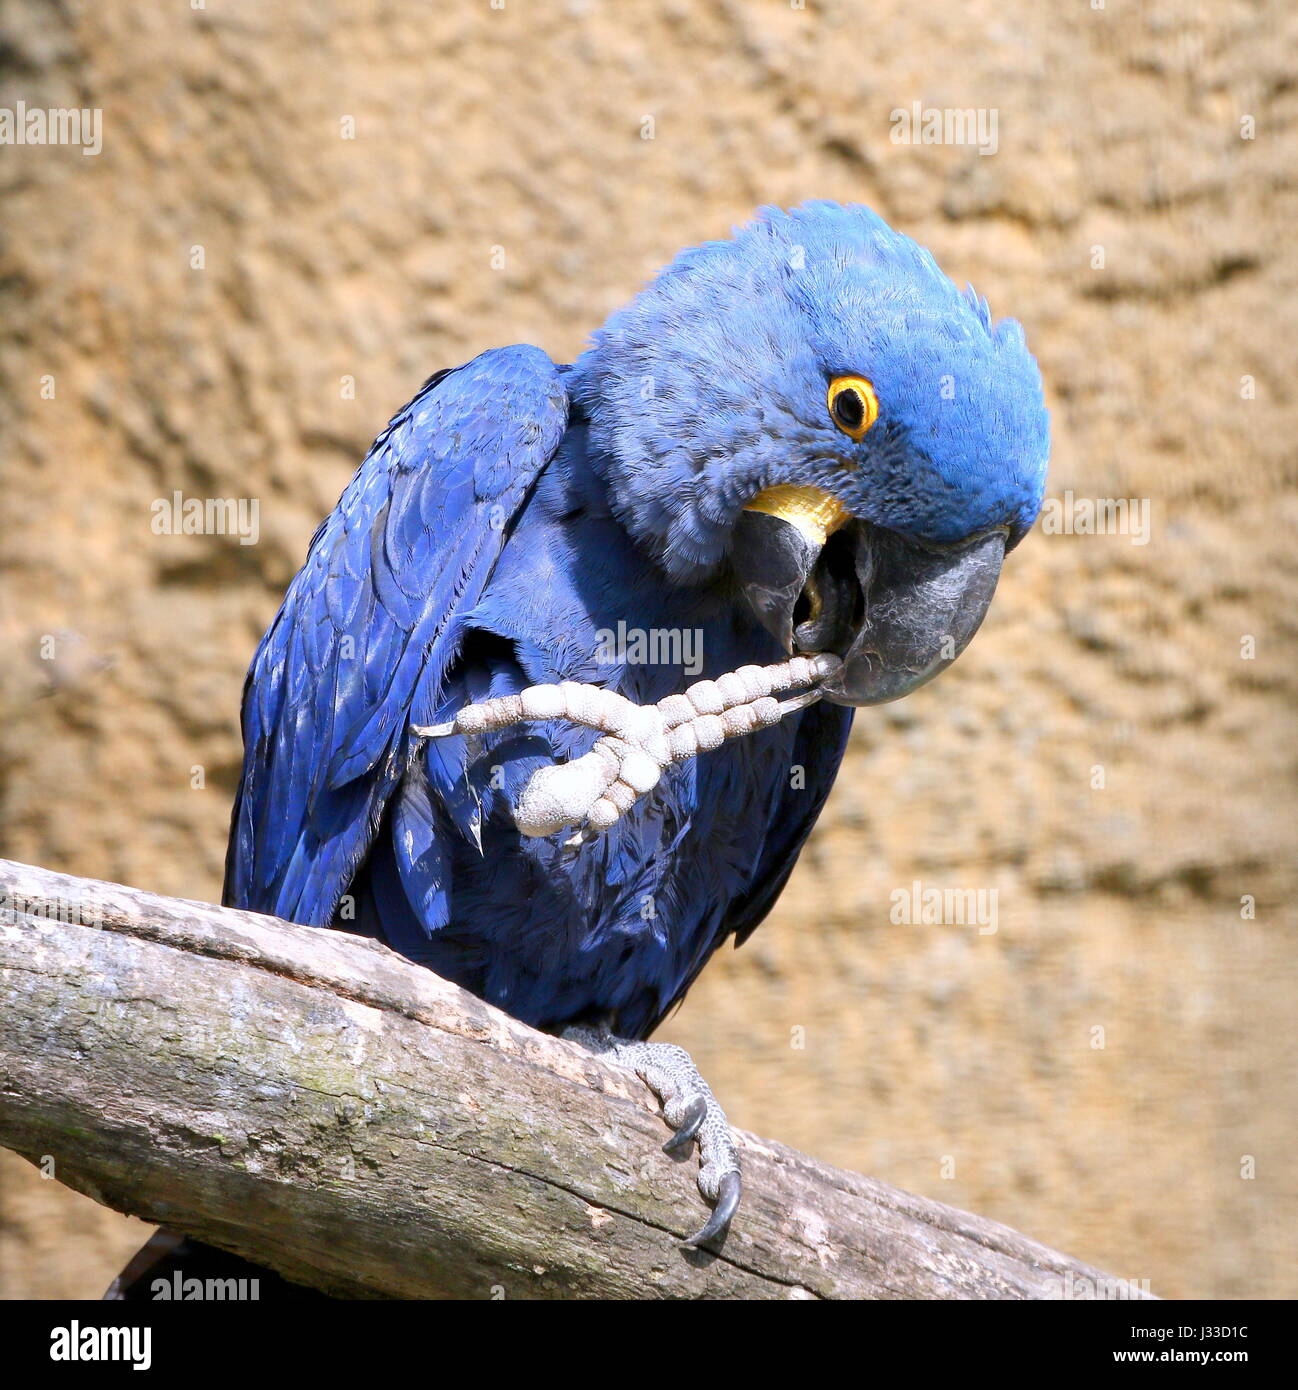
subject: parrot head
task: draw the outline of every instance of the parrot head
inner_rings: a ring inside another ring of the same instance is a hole
[[[1050,440],[1040,375],[1016,321],[993,323],[986,303],[944,276],[929,253],[864,207],[817,202],[786,212],[768,208],[732,238],[684,251],[626,307],[613,314],[572,369],[572,395],[589,421],[589,441],[619,521],[675,583],[729,583],[789,652],[835,652],[844,664],[821,691],[839,704],[868,705],[902,697],[949,665],[971,640],[993,596],[1004,556],[1030,528],[1041,505]]]

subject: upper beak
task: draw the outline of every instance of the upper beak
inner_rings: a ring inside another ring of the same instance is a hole
[[[849,520],[822,543],[788,521],[764,512],[743,511],[738,522],[732,554],[735,571],[756,614],[788,652],[833,652],[843,658],[843,665],[819,690],[834,703],[859,706],[897,700],[928,681],[956,660],[978,628],[995,593],[1008,533],[997,528],[953,547],[930,547],[857,519]]]

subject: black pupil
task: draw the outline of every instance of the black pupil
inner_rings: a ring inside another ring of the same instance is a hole
[[[854,388],[846,388],[836,395],[834,403],[834,412],[839,423],[849,430],[859,429],[864,419],[864,404],[859,393]]]

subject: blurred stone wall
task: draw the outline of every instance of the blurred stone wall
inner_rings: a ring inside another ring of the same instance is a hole
[[[1149,535],[1034,534],[1012,558],[986,628],[953,672],[898,706],[864,712],[828,811],[773,918],[743,951],[718,956],[665,1034],[690,1046],[736,1122],[901,1185],[994,1217],[1167,1295],[1293,1295],[1295,1059],[1295,414],[1295,10],[1286,4],[979,1],[934,7],[861,0],[506,0],[173,3],[0,3],[0,106],[101,108],[103,147],[0,147],[3,494],[0,504],[0,853],[178,895],[215,898],[240,750],[235,716],[246,663],[308,543],[375,433],[430,372],[492,345],[529,340],[568,360],[589,331],[683,243],[724,233],[761,202],[865,200],[1025,325],[1046,377],[1056,431],[1051,494],[1149,502]],[[70,1194],[9,1155],[0,1162],[0,1287],[5,1295],[96,1295],[143,1229]],[[154,535],[151,504],[173,495],[257,499],[260,538]],[[913,883],[997,893],[996,931],[891,922],[892,894]],[[996,112],[996,150],[892,142],[890,112],[914,104]]]

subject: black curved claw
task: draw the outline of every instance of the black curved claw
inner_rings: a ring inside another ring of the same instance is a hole
[[[740,1173],[732,1168],[721,1177],[718,1197],[709,1220],[696,1234],[683,1242],[685,1248],[699,1248],[726,1230],[739,1204],[742,1189]]]
[[[697,1096],[687,1107],[685,1117],[673,1136],[662,1145],[663,1151],[669,1154],[687,1148],[697,1135],[707,1115],[707,1102],[705,1096]]]

